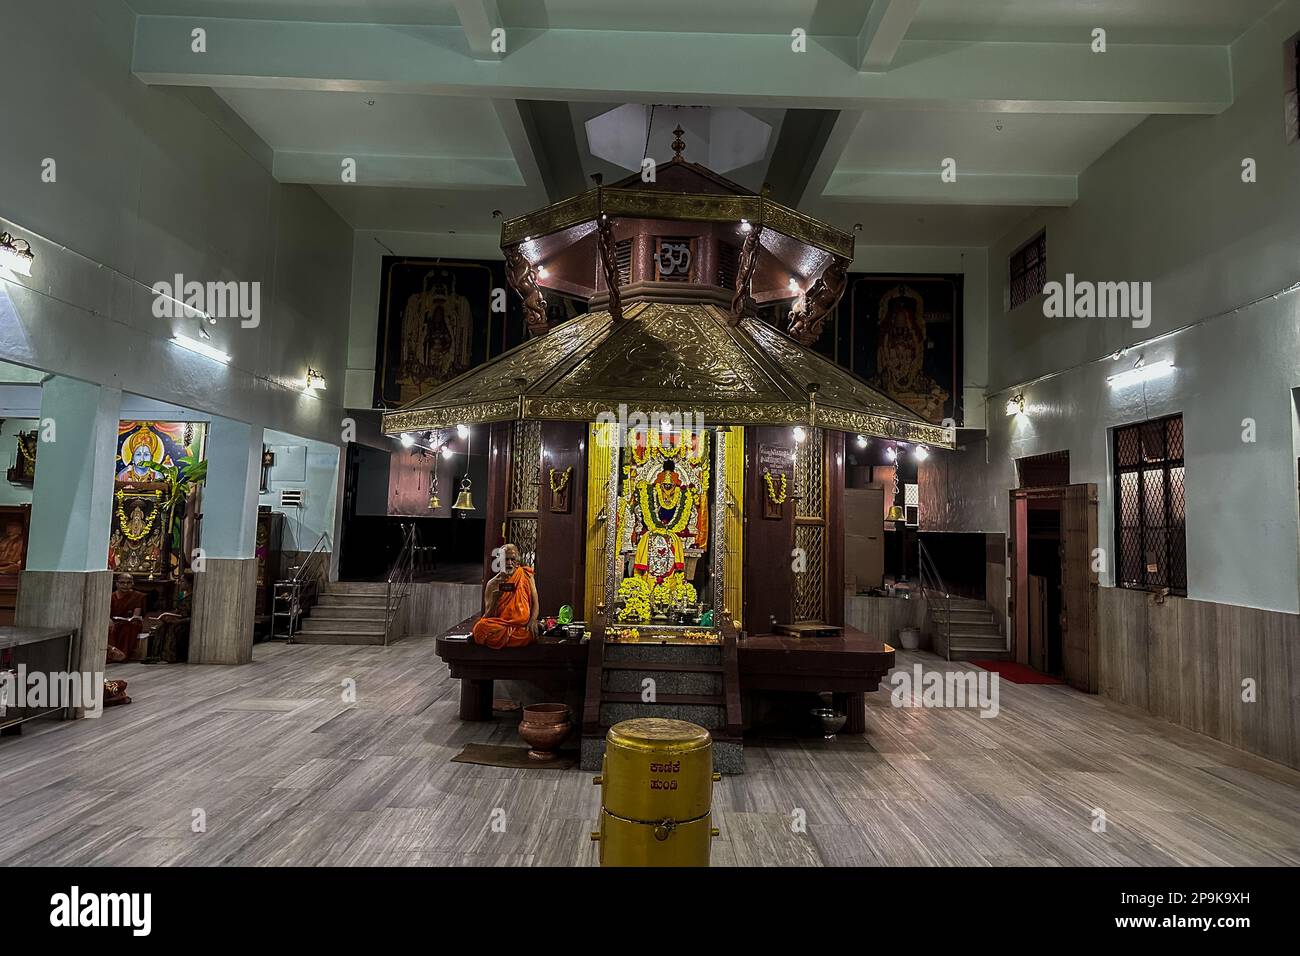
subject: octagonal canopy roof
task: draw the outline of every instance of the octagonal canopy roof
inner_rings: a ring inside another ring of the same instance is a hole
[[[592,421],[607,415],[623,421],[635,413],[652,418],[675,413],[694,416],[705,425],[804,425],[952,448],[952,433],[925,420],[844,369],[757,318],[747,317],[732,325],[726,312],[710,304],[639,302],[627,307],[621,321],[602,311],[576,317],[466,373],[383,417],[383,431],[389,435],[516,419]]]

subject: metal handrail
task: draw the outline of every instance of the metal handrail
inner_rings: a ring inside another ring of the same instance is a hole
[[[276,581],[275,586],[276,593],[272,608],[272,634],[274,634],[274,620],[279,614],[275,606],[275,601],[282,598],[288,601],[288,609],[285,615],[288,619],[287,639],[291,642],[297,620],[301,614],[301,591],[310,582],[315,580],[319,574],[319,565],[330,552],[331,544],[328,532],[322,532],[308,555],[296,569],[294,574],[288,581]]]
[[[399,609],[413,582],[416,550],[416,526],[412,522],[403,530],[403,544],[398,556],[391,569],[387,579],[385,610],[384,647],[388,645],[392,627]]]
[[[918,554],[919,574],[923,596],[927,599],[927,607],[934,607],[930,602],[940,600],[945,611],[944,617],[945,639],[944,643],[946,660],[951,660],[951,645],[952,613],[951,596],[923,542],[918,539]]]

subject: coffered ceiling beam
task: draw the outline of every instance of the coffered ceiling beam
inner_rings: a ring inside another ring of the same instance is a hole
[[[873,0],[862,29],[858,37],[858,61],[862,71],[883,71],[889,68],[920,5],[921,0]]]
[[[356,184],[371,186],[482,189],[500,187],[517,187],[526,185],[514,158],[480,157],[451,157],[359,154],[354,152],[346,157],[355,160]],[[340,154],[276,150],[272,173],[280,183],[335,185],[343,183],[341,175],[344,156]]]
[[[454,0],[458,16],[473,58],[477,60],[499,60],[508,53],[508,42],[505,50],[498,51],[493,49],[493,41],[492,30],[500,28],[504,29],[496,0]]]
[[[954,182],[943,182],[937,166],[931,171],[834,171],[820,198],[833,202],[867,202],[872,203],[1067,206],[1078,199],[1077,176],[1071,175],[1008,173],[959,173]]]
[[[1047,112],[1207,114],[1221,112],[1233,100],[1228,48],[1199,45],[1111,45],[1106,54],[1093,54],[1087,44],[903,41],[888,72],[862,72],[845,59],[842,41],[856,43],[856,38],[811,39],[805,53],[792,52],[789,36],[553,30],[510,31],[510,56],[489,63],[466,56],[460,28],[144,16],[137,18],[132,71],[145,83],[166,85],[412,93],[604,102],[699,102],[820,109],[888,108]],[[207,53],[191,52],[191,30],[207,29]]]

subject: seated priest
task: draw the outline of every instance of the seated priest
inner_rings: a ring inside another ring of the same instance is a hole
[[[130,658],[136,654],[138,638],[143,628],[143,612],[148,596],[134,589],[134,578],[128,573],[119,573],[115,579],[115,587],[110,600],[110,620],[107,655],[107,662],[119,662]]]
[[[485,588],[482,615],[472,628],[472,635],[475,642],[495,649],[525,646],[535,641],[538,628],[538,599],[533,569],[522,564],[518,548],[513,544],[507,544],[501,549],[505,568],[489,580]]]

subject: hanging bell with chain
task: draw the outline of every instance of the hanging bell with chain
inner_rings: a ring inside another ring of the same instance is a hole
[[[455,502],[452,506],[452,510],[463,511],[471,511],[475,510],[471,495],[471,480],[467,477],[462,479],[460,490]]]

